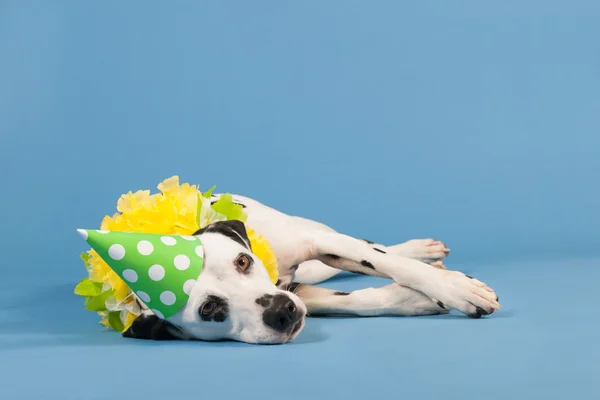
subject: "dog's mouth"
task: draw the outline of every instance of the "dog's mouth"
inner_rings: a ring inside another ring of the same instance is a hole
[[[293,340],[298,336],[305,324],[306,317],[303,317],[295,323],[292,329],[286,342],[292,341]]]

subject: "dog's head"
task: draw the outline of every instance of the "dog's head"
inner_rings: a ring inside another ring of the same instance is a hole
[[[294,339],[300,332],[304,326],[306,307],[296,295],[279,289],[271,282],[267,271],[259,258],[254,255],[243,223],[238,221],[225,221],[214,223],[195,233],[200,237],[204,247],[204,264],[202,272],[193,287],[187,304],[175,315],[165,321],[151,315],[141,315],[123,336],[146,339],[194,339],[210,341],[223,340],[233,340],[261,344],[273,344],[284,343]]]

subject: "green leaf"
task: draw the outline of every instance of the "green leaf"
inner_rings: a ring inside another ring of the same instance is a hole
[[[86,252],[82,252],[80,255],[80,257],[84,262],[86,265],[89,264],[89,259],[92,257]]]
[[[213,185],[208,191],[204,192],[203,197],[207,198],[211,198],[213,192],[216,187],[216,185]]]
[[[218,201],[214,203],[211,207],[213,210],[225,216],[229,220],[238,220],[245,223],[247,219],[247,215],[244,211],[242,206],[233,202],[232,194],[223,194]]]
[[[87,252],[83,252],[80,254],[80,258],[83,260],[85,268],[89,271],[90,267],[89,260],[91,257]]]
[[[201,228],[200,223],[201,217],[202,203],[202,197],[199,193],[197,199],[197,221],[196,221],[199,228]]]
[[[118,332],[122,332],[124,329],[124,325],[120,317],[121,312],[120,311],[116,311],[114,312],[110,312],[108,315],[108,321],[110,325],[114,330]]]
[[[74,293],[81,296],[92,297],[96,296],[100,294],[102,290],[102,284],[91,281],[89,278],[83,278],[74,289]]]
[[[87,310],[94,311],[106,311],[106,307],[105,302],[108,297],[113,295],[115,291],[111,289],[104,292],[92,298],[86,307]]]

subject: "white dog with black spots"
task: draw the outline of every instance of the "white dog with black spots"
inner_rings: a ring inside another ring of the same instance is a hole
[[[262,262],[253,254],[244,224],[238,221],[216,222],[196,233],[202,240],[205,251],[204,268],[193,288],[188,302],[178,313],[167,320],[159,319],[146,309],[123,335],[127,337],[158,340],[232,340],[260,344],[280,344],[293,340],[302,332],[307,315],[400,316],[413,316],[443,314],[456,310],[474,318],[489,315],[500,308],[496,293],[484,283],[460,272],[447,270],[442,262],[449,252],[443,243],[432,239],[414,240],[393,246],[385,246],[341,234],[318,222],[287,215],[246,197],[234,196],[234,201],[243,206],[248,216],[247,224],[269,241],[278,261],[279,281],[273,285]],[[392,279],[392,283],[379,288],[368,288],[347,293],[315,286],[342,271],[346,271]],[[213,195],[212,201],[218,201],[219,195]]]

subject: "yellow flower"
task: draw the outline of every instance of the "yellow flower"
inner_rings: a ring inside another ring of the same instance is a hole
[[[97,313],[101,316],[101,320],[98,322],[109,329],[110,325],[108,318],[108,313],[106,312],[99,312]]]
[[[100,229],[109,231],[191,235],[199,229],[198,222],[198,199],[201,194],[196,185],[192,186],[186,183],[180,185],[178,176],[174,176],[165,180],[158,185],[159,193],[151,195],[149,190],[140,190],[134,193],[130,192],[121,196],[117,203],[117,212],[112,217],[107,216],[103,219]],[[134,305],[135,299],[130,289],[125,283],[102,259],[94,250],[89,250],[88,269],[89,279],[94,282],[102,284],[103,290],[113,290],[115,300],[121,310],[121,320],[127,330],[139,314],[139,308]],[[273,283],[278,281],[278,267],[276,257],[268,241],[251,229],[247,228],[248,234],[254,254],[263,262]],[[101,324],[109,327],[108,313],[100,310]],[[210,218],[223,218],[216,213],[212,213]],[[207,224],[214,221],[202,221]]]
[[[130,312],[126,312],[125,320],[123,321],[124,325],[124,327],[123,331],[127,331],[132,324],[138,316],[139,315],[134,314]]]
[[[134,300],[132,295],[130,297],[131,291],[125,283],[93,249],[87,252],[90,256],[88,263],[90,264],[89,279],[95,282],[105,284],[105,283],[114,290],[114,296],[118,302],[130,302]]]
[[[269,274],[270,280],[275,284],[278,280],[278,265],[276,257],[268,241],[261,235],[259,236],[255,231],[248,227],[246,227],[248,236],[251,243],[252,251],[263,263]]]

